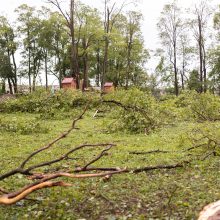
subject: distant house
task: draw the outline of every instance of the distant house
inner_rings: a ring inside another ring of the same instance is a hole
[[[105,93],[109,93],[114,91],[114,87],[113,82],[106,82],[104,85],[104,91]]]
[[[76,80],[75,79],[71,77],[72,78],[64,78],[62,82],[62,88],[65,89],[76,89]]]

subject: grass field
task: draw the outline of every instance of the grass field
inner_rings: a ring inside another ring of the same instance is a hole
[[[74,185],[70,188],[55,188],[45,189],[33,193],[27,198],[35,200],[23,200],[12,206],[0,206],[0,219],[85,219],[105,219],[109,220],[120,219],[196,219],[200,210],[209,203],[220,199],[219,185],[220,185],[219,157],[210,156],[203,161],[196,160],[191,164],[184,167],[170,170],[160,170],[145,172],[138,174],[131,173],[116,175],[106,182],[99,178],[66,180]],[[197,125],[190,123],[181,123],[177,125],[157,130],[149,135],[139,134],[130,134],[122,132],[109,133],[105,125],[106,121],[112,119],[93,118],[94,111],[89,111],[78,124],[79,130],[74,130],[69,136],[58,143],[51,149],[34,158],[31,163],[46,161],[64,153],[73,147],[86,143],[113,143],[118,145],[110,150],[109,154],[93,165],[104,167],[126,167],[133,168],[165,164],[174,164],[193,157],[198,158],[206,153],[200,149],[190,152],[181,152],[192,146],[185,135]],[[71,126],[71,119],[67,118],[56,120],[41,120],[37,114],[19,113],[0,113],[0,121],[10,121],[13,127],[16,123],[22,123],[22,131],[8,128],[8,130],[0,129],[0,159],[1,174],[14,168],[32,151],[46,144]],[[45,168],[44,171],[55,171],[60,167],[64,170],[68,168],[72,169],[77,166],[81,166],[100,152],[100,149],[87,149],[72,155],[75,160],[67,161]],[[11,191],[18,189],[31,181],[19,174],[1,182],[1,187]],[[133,151],[149,151],[158,149],[176,152],[164,154],[160,153],[141,155],[129,154]],[[39,123],[39,127],[34,128],[30,133],[24,132],[24,127],[34,123]],[[216,127],[220,125],[215,123]]]

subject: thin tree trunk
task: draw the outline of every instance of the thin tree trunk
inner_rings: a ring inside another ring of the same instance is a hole
[[[83,58],[83,76],[84,74],[83,79],[83,85],[82,89],[84,92],[85,88],[88,88],[88,57],[87,53],[86,53]]]
[[[104,89],[104,85],[106,81],[106,77],[108,70],[107,72],[108,66],[108,54],[109,42],[108,37],[105,37],[105,43],[104,56],[103,71],[102,75],[101,84],[102,92]]]
[[[132,45],[133,37],[133,33],[131,25],[131,21],[130,20],[129,31],[128,44],[127,59],[127,63],[126,78],[126,89],[128,89],[129,79],[131,68],[131,55]]]
[[[47,58],[48,56],[47,51],[46,49],[45,56],[45,74],[46,86],[46,90],[48,90],[48,63]]]
[[[11,95],[12,94],[13,94],[12,84],[11,83],[10,78],[8,78],[9,91]]]
[[[28,52],[28,73],[29,87],[29,91],[31,94],[32,90],[31,75],[31,56],[30,51],[30,47],[29,45]]]
[[[204,88],[204,93],[208,92],[207,91],[207,86],[208,88],[207,83],[207,77],[206,62],[206,54],[204,42],[203,42],[202,46],[203,52],[203,74]]]
[[[199,46],[199,56],[200,64],[199,62],[200,66],[200,93],[204,92],[203,91],[203,58],[202,43],[202,26],[200,17],[198,15],[198,22],[199,34],[199,38],[198,42]]]
[[[15,55],[13,51],[12,53],[12,57],[14,69],[14,81],[15,79],[14,86],[14,92],[17,93],[18,91],[18,87],[17,83],[18,85],[17,80],[17,67],[15,59]]]
[[[175,83],[175,93],[177,97],[179,95],[178,80],[178,76],[177,61],[176,46],[176,42],[174,42],[174,68],[175,80],[174,85]]]
[[[129,79],[131,67],[131,57],[130,59],[131,55],[131,42],[129,42],[128,50],[127,63],[126,79],[126,89],[128,89]]]
[[[105,17],[104,30],[106,35],[105,38],[104,54],[103,69],[101,81],[101,88],[103,92],[104,90],[104,85],[106,81],[106,77],[108,70],[108,55],[109,43],[109,39],[108,35],[110,31],[110,13],[111,13],[107,7],[107,1],[105,1]]]
[[[97,62],[97,66],[96,81],[96,85],[99,86],[100,86],[100,65],[101,67],[100,62],[100,48],[98,48],[97,51],[96,58]]]
[[[70,0],[70,23],[71,41],[71,73],[74,78],[75,76],[76,82],[76,87],[78,90],[80,86],[79,71],[79,66],[78,61],[77,50],[75,40],[75,24],[74,20],[75,8],[75,0]]]

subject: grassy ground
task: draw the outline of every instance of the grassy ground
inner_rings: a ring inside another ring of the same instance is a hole
[[[120,219],[195,219],[203,206],[220,198],[219,186],[220,182],[219,168],[220,162],[218,157],[210,157],[202,162],[196,162],[189,166],[173,170],[153,171],[137,174],[123,174],[113,177],[107,183],[100,179],[67,180],[75,185],[68,188],[51,188],[35,192],[28,197],[38,201],[22,201],[12,206],[0,206],[0,219],[96,219],[105,219],[109,220]],[[175,126],[161,129],[147,136],[143,134],[133,135],[121,132],[115,133],[107,133],[102,118],[94,119],[92,116],[95,112],[88,112],[85,117],[78,125],[81,130],[76,130],[52,149],[33,159],[32,163],[48,160],[67,151],[73,147],[83,143],[116,143],[116,147],[110,151],[109,155],[96,163],[97,166],[139,167],[163,164],[173,164],[188,159],[188,153],[181,153],[180,151],[191,146],[186,137],[186,133],[191,131],[193,124],[179,124]],[[14,168],[32,151],[47,143],[71,125],[71,119],[55,120],[42,120],[35,114],[19,113],[5,114],[1,113],[0,117],[1,121],[10,121],[14,124],[22,122],[15,130],[8,128],[7,132],[0,129],[0,159],[1,174]],[[52,165],[49,169],[54,170],[61,166],[65,169],[85,164],[90,159],[94,157],[100,151],[92,149],[87,149],[75,155],[76,161],[65,161],[61,164]],[[0,185],[12,192],[30,181],[19,174],[4,181]],[[130,151],[146,151],[158,149],[178,152],[166,154],[132,155]],[[31,122],[39,122],[39,127],[33,129],[31,133],[22,132]],[[195,155],[201,154],[198,150]]]

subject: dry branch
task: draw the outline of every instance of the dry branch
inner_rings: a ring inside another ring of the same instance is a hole
[[[156,149],[158,150],[153,150],[144,152],[140,152],[136,151],[129,152],[129,154],[140,155],[148,154],[163,153],[172,153],[176,151],[167,151]]]
[[[184,164],[175,164],[173,165],[163,165],[146,167],[133,169],[129,169],[125,168],[123,169],[117,168],[113,168],[116,170],[114,171],[98,173],[76,174],[75,174],[60,172],[61,173],[47,174],[35,175],[31,178],[34,179],[40,179],[40,180],[16,192],[2,195],[0,198],[0,204],[9,205],[13,204],[23,199],[27,196],[33,192],[41,189],[46,188],[57,186],[72,186],[72,184],[65,183],[61,181],[57,182],[53,182],[49,181],[52,180],[56,179],[60,177],[75,178],[77,179],[82,178],[106,177],[109,177],[113,175],[124,173],[136,173],[151,171],[151,170],[172,169],[179,168],[184,166]]]
[[[74,120],[70,129],[60,135],[53,141],[30,154],[21,164],[19,167],[7,173],[0,176],[0,180],[3,180],[15,174],[19,173],[24,175],[28,175],[28,178],[34,182],[26,186],[21,189],[11,193],[9,193],[5,190],[0,188],[0,192],[4,194],[0,198],[0,204],[10,205],[15,203],[25,198],[32,193],[36,191],[44,188],[48,188],[57,186],[61,187],[72,186],[72,184],[67,183],[60,181],[53,182],[53,180],[64,177],[68,179],[93,178],[101,178],[101,177],[109,179],[111,176],[124,173],[130,173],[137,174],[143,172],[147,172],[155,170],[174,169],[181,168],[191,163],[188,161],[184,161],[180,163],[167,165],[148,166],[144,167],[136,168],[105,167],[90,167],[95,163],[101,159],[106,155],[108,151],[112,149],[115,145],[111,143],[91,144],[84,144],[73,148],[63,155],[55,159],[41,163],[26,167],[27,163],[35,156],[40,153],[52,147],[56,143],[60,140],[68,136],[72,130],[76,129],[75,126],[77,122],[81,120],[87,109],[86,107],[82,114]],[[68,159],[72,159],[70,156],[77,151],[88,148],[99,148],[103,148],[99,154],[94,158],[89,161],[82,167],[78,167],[74,170],[70,171],[63,171],[59,170],[55,173],[30,173],[35,169],[51,165]],[[165,153],[169,153],[173,151],[161,151],[160,149],[146,152],[131,152],[129,153],[138,154]],[[201,144],[181,152],[192,150],[207,145],[207,144]],[[205,138],[208,140],[208,144],[215,143],[217,147],[219,143],[215,140],[210,138],[209,139]],[[79,173],[81,172],[87,172],[85,173]]]
[[[37,165],[36,167],[32,167],[28,169],[24,169],[25,165],[36,155],[50,148],[56,143],[68,136],[75,128],[76,130],[75,126],[78,121],[82,119],[83,115],[85,114],[87,110],[87,105],[86,107],[82,113],[77,118],[73,120],[71,128],[67,130],[67,131],[63,133],[53,140],[48,144],[35,151],[28,156],[20,165],[19,167],[9,172],[2,175],[0,175],[0,181],[5,179],[16,174],[24,174],[28,175],[31,169],[37,168]]]

